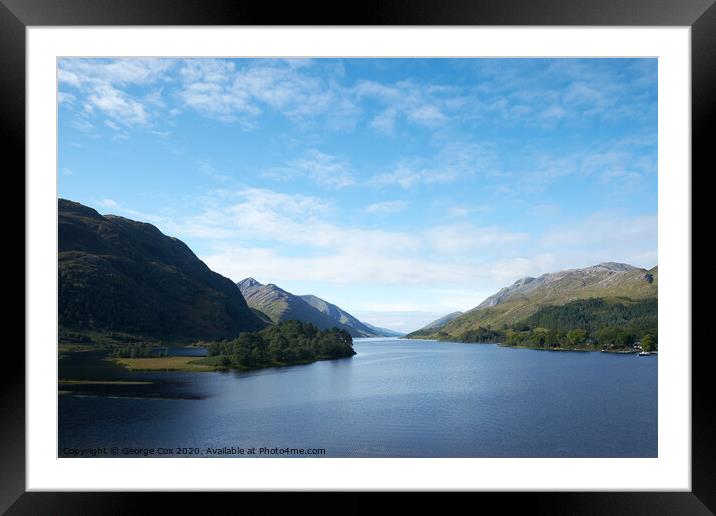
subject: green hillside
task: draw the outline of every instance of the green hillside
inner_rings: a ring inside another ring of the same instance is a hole
[[[439,327],[426,327],[409,334],[407,338],[429,338],[468,342],[503,342],[514,344],[538,345],[545,342],[543,332],[552,331],[551,340],[558,343],[571,344],[566,334],[577,329],[586,332],[580,344],[625,345],[648,334],[656,338],[658,306],[658,267],[648,270],[610,262],[582,269],[574,269],[543,275],[537,278],[524,278],[501,290],[488,298],[475,308]]]

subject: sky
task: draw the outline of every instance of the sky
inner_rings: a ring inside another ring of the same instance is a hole
[[[238,282],[248,276],[298,294],[314,294],[347,310],[363,321],[400,331],[412,331],[449,312],[469,310],[496,291],[522,277],[616,260],[649,269],[657,264],[657,59],[648,59],[106,59],[71,58],[58,60],[58,196],[87,204],[103,214],[115,214],[154,224],[165,234],[182,239],[211,269]]]

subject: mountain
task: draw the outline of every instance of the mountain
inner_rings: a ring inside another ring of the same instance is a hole
[[[434,338],[439,331],[446,325],[453,320],[463,315],[463,312],[457,311],[445,315],[433,321],[427,325],[419,329],[412,332],[405,337],[409,338]]]
[[[233,338],[243,331],[258,330],[266,326],[250,309],[237,286],[230,280],[212,271],[180,240],[165,235],[152,225],[113,215],[101,215],[91,208],[69,200],[58,199],[58,248],[59,320],[61,338],[87,340],[87,338],[120,340],[143,339],[173,342]]]
[[[349,325],[353,327],[367,330],[359,320],[335,305],[313,295],[300,295],[299,297],[314,308],[335,320],[343,324]]]
[[[392,337],[401,337],[406,334],[403,332],[399,332],[385,328],[375,326],[365,322],[361,323],[372,330],[377,336]]]
[[[444,326],[451,321],[456,318],[463,314],[463,312],[457,311],[448,314],[437,319],[420,329],[425,330],[436,329]]]
[[[346,330],[354,337],[373,337],[386,335],[369,327],[341,308],[313,295],[295,295],[284,290],[273,284],[262,284],[252,278],[247,278],[237,283],[237,284],[250,307],[263,313],[274,322],[290,320],[298,320],[304,322],[310,322],[320,329],[326,329],[334,327]]]
[[[471,332],[488,329],[497,330],[540,319],[541,311],[549,307],[564,307],[570,314],[576,310],[596,310],[595,305],[584,305],[589,300],[603,300],[606,304],[630,306],[643,301],[657,299],[658,287],[658,267],[648,270],[621,263],[607,262],[589,267],[544,274],[536,278],[528,277],[520,279],[489,297],[473,309],[455,318],[439,329],[444,338],[460,339]],[[416,331],[408,337],[418,337],[435,336],[437,328]],[[555,310],[550,311],[551,320],[557,317]]]
[[[313,295],[300,295],[301,298],[316,309],[329,316],[333,319],[351,328],[358,333],[353,336],[362,337],[387,337],[400,336],[404,334],[392,330],[375,326],[359,320],[341,308],[322,299]]]
[[[300,297],[286,291],[273,284],[262,284],[252,278],[247,278],[237,283],[240,290],[250,307],[263,313],[275,323],[288,320],[297,320],[310,323],[321,329],[327,329],[333,327],[339,327],[344,330],[346,326],[340,324],[329,316],[322,313],[311,306]]]
[[[301,295],[300,297],[307,303],[317,310],[321,312],[342,324],[351,328],[358,334],[354,336],[367,337],[384,336],[356,318],[339,307],[313,295]]]

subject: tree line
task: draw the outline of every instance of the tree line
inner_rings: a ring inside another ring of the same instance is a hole
[[[112,357],[117,358],[137,358],[160,357],[164,357],[169,356],[169,348],[165,346],[157,346],[156,343],[147,342],[145,343],[137,343],[119,347],[112,348]]]
[[[209,362],[229,367],[236,367],[249,369],[312,362],[318,360],[348,357],[354,355],[352,337],[347,331],[336,328],[320,330],[312,324],[290,319],[268,327],[258,332],[243,332],[237,339],[208,343]]]
[[[463,342],[494,342],[512,346],[524,346],[546,348],[584,348],[595,347],[605,349],[629,349],[639,344],[642,349],[653,351],[658,348],[658,304],[656,299],[633,301],[627,298],[617,302],[594,298],[585,300],[574,301],[561,306],[548,306],[542,308],[521,322],[511,325],[504,325],[499,329],[493,329],[489,325],[465,332],[457,336],[452,336],[440,331],[438,335],[439,340],[457,340]]]

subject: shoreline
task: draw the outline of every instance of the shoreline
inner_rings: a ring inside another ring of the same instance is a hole
[[[543,351],[576,352],[598,352],[616,354],[638,354],[642,350],[625,349],[627,350],[613,349],[573,348],[527,346],[519,345],[509,345],[498,342],[465,342],[446,340],[441,340],[433,338],[423,337],[415,337],[411,338],[401,338],[407,341],[413,340],[424,341],[433,341],[439,343],[466,344],[467,345],[495,345],[502,348],[523,349],[527,349]],[[658,350],[656,351],[651,351],[649,355],[658,355]]]
[[[246,372],[272,368],[278,368],[312,364],[316,362],[351,358],[355,353],[343,357],[327,358],[318,358],[314,360],[307,360],[290,363],[275,363],[254,367],[245,367],[234,365],[227,365],[204,363],[200,360],[216,359],[220,356],[205,357],[187,356],[178,356],[142,358],[105,358],[132,372],[224,372],[232,370]]]

